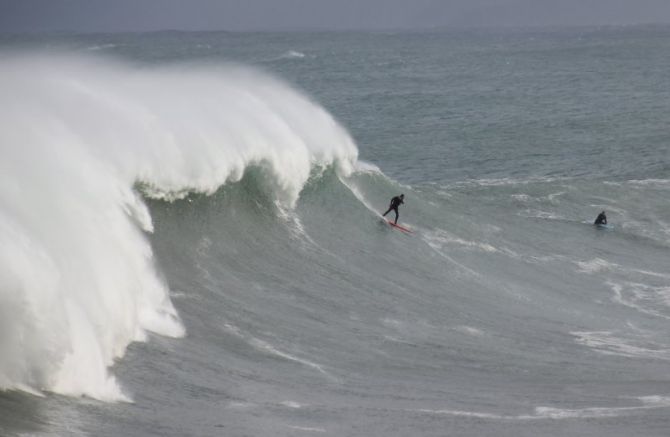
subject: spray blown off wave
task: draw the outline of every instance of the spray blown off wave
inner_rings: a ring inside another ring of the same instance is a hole
[[[0,62],[0,109],[2,158],[0,168],[0,389],[45,390],[112,400],[126,398],[108,369],[115,359],[122,356],[129,342],[144,340],[147,330],[169,336],[182,336],[184,330],[154,263],[152,250],[143,232],[152,232],[151,215],[134,188],[139,182],[148,196],[174,198],[191,191],[212,193],[227,182],[238,181],[249,167],[256,167],[266,176],[269,193],[277,201],[292,207],[314,168],[332,166],[343,175],[351,173],[358,151],[346,131],[323,109],[283,83],[257,71],[232,66],[176,66],[152,70],[107,60],[66,56],[13,56]]]

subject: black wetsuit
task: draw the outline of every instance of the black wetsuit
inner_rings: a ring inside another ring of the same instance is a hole
[[[399,217],[398,206],[404,203],[403,199],[399,196],[394,196],[391,200],[389,208],[382,216],[386,216],[389,212],[393,210],[395,213],[395,220],[394,222],[396,225]]]
[[[605,214],[604,213],[600,213],[597,217],[594,223],[594,225],[606,225],[607,223],[607,219]]]

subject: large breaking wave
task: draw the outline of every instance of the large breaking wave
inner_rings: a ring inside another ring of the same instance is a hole
[[[225,183],[240,180],[248,167],[258,168],[267,177],[269,194],[282,205],[293,206],[314,167],[334,167],[340,174],[350,174],[358,153],[350,136],[324,109],[284,83],[261,72],[237,66],[215,65],[176,65],[154,69],[107,59],[66,55],[12,54],[0,62],[0,149],[0,368],[0,389],[44,390],[111,400],[127,398],[108,369],[122,355],[130,342],[145,340],[147,331],[178,337],[185,333],[155,264],[145,232],[153,230],[150,214],[136,188],[139,183],[150,197],[176,198],[190,191],[212,193]]]

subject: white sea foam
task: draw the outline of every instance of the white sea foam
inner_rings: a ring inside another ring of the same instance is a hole
[[[540,406],[536,407],[533,414],[508,415],[492,413],[446,409],[437,410],[425,409],[415,410],[418,412],[426,414],[476,418],[490,420],[520,421],[535,420],[587,419],[596,418],[616,417],[623,416],[636,411],[654,409],[670,408],[670,397],[655,395],[634,398],[642,404],[620,407],[593,407],[577,409],[568,409]]]
[[[511,195],[512,198],[520,202],[526,203],[530,201],[531,201],[531,197],[529,195],[525,194],[515,194]]]
[[[299,409],[304,407],[304,405],[294,401],[290,401],[289,400],[281,402],[281,405],[288,407],[288,408]]]
[[[250,344],[259,350],[266,352],[289,361],[295,362],[314,369],[327,376],[332,377],[321,365],[313,362],[296,356],[283,351],[281,351],[274,346],[267,342],[256,338],[249,338],[248,340]]]
[[[548,220],[566,220],[566,217],[561,215],[546,211],[528,209],[521,213],[517,214],[522,217],[532,218],[536,218]]]
[[[310,432],[324,433],[327,431],[323,428],[319,427],[313,427],[293,426],[289,426],[289,428],[299,431]]]
[[[426,233],[425,239],[435,246],[443,246],[445,245],[476,250],[491,253],[499,252],[497,248],[487,243],[463,239],[445,230],[439,229],[430,233]]]
[[[665,360],[670,360],[670,348],[655,343],[640,332],[635,335],[629,335],[628,338],[610,331],[576,331],[570,333],[576,337],[576,342],[593,349],[597,352],[607,355],[615,355],[633,358],[651,358]]]
[[[448,261],[452,264],[455,265],[472,277],[480,277],[481,274],[458,261],[457,261],[452,257],[444,253],[443,247],[443,243],[428,233],[422,236],[425,243],[437,254]]]
[[[300,60],[308,57],[305,53],[295,50],[289,50],[279,55],[265,60],[272,62],[276,61],[289,60]],[[315,56],[308,56],[312,58]]]
[[[117,45],[115,44],[107,43],[109,44],[104,44],[91,46],[87,48],[87,50],[92,51],[98,51],[102,50],[111,49],[117,47]]]
[[[375,215],[381,218],[381,214],[367,199],[365,195],[353,178],[340,177],[340,180],[360,202],[364,206]],[[356,173],[370,173],[383,175],[379,169],[372,165],[358,163],[356,167]]]
[[[586,273],[598,273],[615,271],[628,274],[649,276],[655,278],[670,279],[670,274],[654,272],[655,271],[644,270],[625,267],[619,264],[615,263],[599,258],[595,258],[587,261],[576,261],[580,271]]]
[[[558,204],[557,198],[567,193],[564,191],[560,191],[562,192],[552,193],[547,196],[548,201],[555,204]]]
[[[662,311],[667,310],[670,305],[670,287],[666,286],[652,286],[647,284],[631,282],[620,283],[608,282],[614,294],[612,300],[620,304],[637,310],[643,313],[661,318],[670,319],[670,315]]]
[[[223,327],[226,331],[242,339],[259,351],[273,355],[289,361],[295,362],[318,371],[332,380],[338,380],[335,377],[325,370],[323,366],[317,363],[311,361],[288,353],[280,350],[276,347],[268,342],[244,333],[237,327],[226,323]]]
[[[642,180],[631,180],[627,181],[630,185],[645,186],[650,186],[654,188],[666,189],[670,189],[670,179],[646,179]]]
[[[559,203],[558,198],[566,193],[565,191],[554,193],[541,197],[533,197],[527,194],[523,193],[519,193],[510,195],[510,197],[516,201],[521,203],[542,202],[547,202],[554,205],[558,205]]]
[[[226,182],[239,180],[249,166],[259,167],[267,175],[272,196],[288,207],[294,205],[313,167],[333,165],[344,176],[352,171],[358,152],[348,133],[323,109],[283,83],[264,74],[240,67],[213,67],[175,66],[159,69],[139,68],[102,59],[36,54],[4,56],[0,64],[0,148],[0,356],[0,389],[48,390],[71,395],[86,395],[104,400],[128,399],[107,369],[122,354],[130,342],[146,339],[146,330],[175,337],[184,334],[166,286],[156,273],[152,250],[143,232],[153,230],[150,213],[133,188],[139,181],[150,195],[171,199],[192,191],[211,193]],[[285,354],[287,358],[321,370],[319,365]]]
[[[365,173],[376,174],[383,175],[383,174],[379,167],[373,164],[360,160],[356,162],[355,168],[356,172]]]
[[[613,270],[617,266],[605,260],[598,258],[596,258],[588,261],[578,261],[577,264],[582,272],[587,273],[594,273]]]
[[[482,330],[474,327],[463,325],[461,325],[454,328],[455,330],[472,336],[479,337],[483,336],[486,334]]]
[[[290,234],[296,239],[312,246],[318,246],[307,232],[298,214],[292,209],[286,208],[277,200],[276,205],[279,217],[287,224]]]
[[[447,188],[462,186],[479,186],[488,187],[522,185],[550,183],[560,181],[569,181],[573,179],[569,177],[532,177],[527,179],[507,178],[494,178],[472,179],[457,182],[451,185],[442,187]]]
[[[303,53],[298,51],[292,50],[290,50],[288,51],[282,55],[285,58],[304,58],[306,55]]]

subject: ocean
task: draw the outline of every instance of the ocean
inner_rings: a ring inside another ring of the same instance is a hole
[[[395,32],[297,32],[275,33],[177,32],[102,34],[33,34],[0,36],[0,433],[4,436],[622,436],[667,436],[670,432],[670,145],[670,26],[632,26]],[[412,229],[411,235],[389,227],[380,217],[392,196],[405,194],[398,222]],[[607,212],[607,228],[592,225],[600,210]]]

